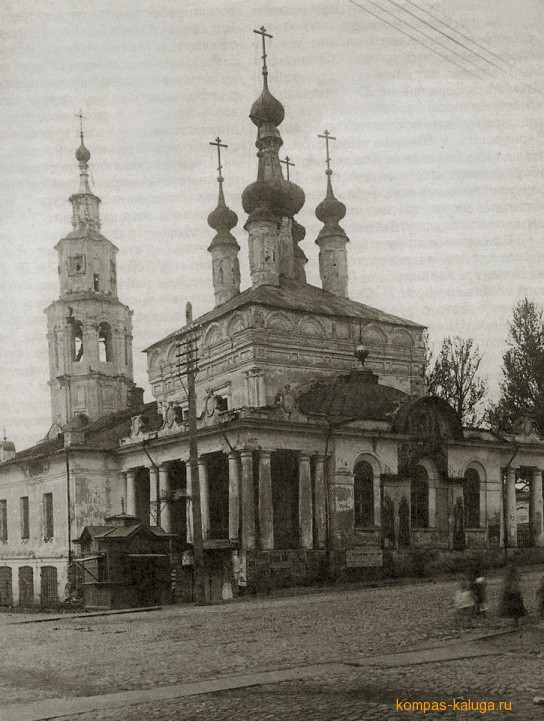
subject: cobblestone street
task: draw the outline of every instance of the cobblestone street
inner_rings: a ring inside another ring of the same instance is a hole
[[[0,677],[2,705],[19,704],[51,698],[97,695],[263,671],[368,658],[411,648],[429,647],[502,626],[496,615],[499,579],[490,579],[490,616],[474,629],[458,629],[452,608],[453,580],[249,600],[218,607],[170,607],[156,612],[87,618],[66,618],[45,623],[22,623],[26,616],[11,614],[1,615],[3,644]],[[544,630],[537,625],[535,592],[542,572],[530,571],[523,575],[523,592],[531,616],[519,631],[484,641],[500,655],[388,668],[344,666],[345,671],[331,675],[325,671],[313,678],[219,692],[64,717],[87,721],[223,719],[391,719],[424,717],[421,713],[395,710],[395,699],[445,701],[460,697],[480,701],[512,701],[510,718],[535,719],[543,717],[543,708],[532,703],[535,696],[544,696],[544,662],[541,652]],[[426,718],[482,718],[482,713],[472,714],[451,709],[437,714],[427,713]],[[488,713],[492,719],[507,716]]]

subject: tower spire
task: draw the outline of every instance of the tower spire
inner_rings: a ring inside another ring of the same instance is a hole
[[[98,232],[100,228],[99,206],[100,200],[92,191],[89,184],[88,163],[90,159],[91,155],[84,142],[83,121],[85,118],[81,111],[74,116],[79,118],[80,132],[80,144],[76,151],[75,156],[79,166],[80,183],[78,192],[73,194],[69,199],[73,207],[73,212],[72,225],[76,231]]]
[[[226,206],[223,189],[224,178],[222,174],[221,150],[229,147],[218,137],[209,144],[217,148],[218,175],[217,180],[219,185],[218,200],[217,206],[208,217],[208,224],[217,231],[208,249],[212,256],[212,266],[215,301],[216,306],[220,305],[239,293],[240,287],[240,270],[238,256],[239,246],[235,238],[230,231],[236,226],[238,219],[236,214]]]
[[[347,285],[348,281],[346,244],[349,240],[339,223],[346,215],[346,206],[335,198],[332,187],[331,178],[332,174],[329,142],[337,139],[327,130],[317,136],[325,140],[326,154],[326,172],[327,180],[326,197],[317,207],[315,212],[316,216],[325,226],[320,230],[316,242],[320,248],[319,259],[320,274],[323,289],[343,297],[347,297]]]

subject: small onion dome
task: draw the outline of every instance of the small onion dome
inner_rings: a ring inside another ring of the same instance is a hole
[[[410,399],[409,395],[393,387],[379,384],[377,375],[370,370],[362,368],[351,371],[349,375],[338,376],[332,383],[318,385],[304,393],[297,400],[298,407],[304,414],[324,416],[331,419],[388,421],[392,419],[399,406]]]
[[[283,179],[278,179],[273,181],[258,180],[245,188],[242,195],[242,204],[245,212],[251,215],[258,208],[264,207],[270,209],[271,213],[279,218],[284,216],[291,217],[300,211],[305,201],[304,191],[296,184]]]
[[[306,235],[306,231],[305,227],[293,219],[292,226],[292,238],[295,243],[299,243],[304,239]]]
[[[330,222],[337,223],[345,217],[346,211],[346,206],[335,198],[332,188],[330,175],[330,171],[327,171],[327,192],[326,197],[317,207],[315,213],[316,217],[322,222],[325,223]]]
[[[227,235],[233,238],[230,233],[230,230],[235,227],[238,221],[238,218],[235,212],[228,208],[225,202],[222,186],[222,182],[220,180],[218,206],[208,216],[207,222],[212,229],[216,230],[218,235],[223,236]]]
[[[14,452],[16,451],[14,443],[8,440],[7,440],[5,436],[4,438],[0,443],[0,448],[5,451],[8,452]]]
[[[253,123],[258,127],[266,123],[270,123],[276,127],[280,125],[284,118],[285,114],[284,106],[271,94],[266,84],[262,92],[258,99],[252,105],[250,113],[250,117]]]
[[[88,162],[91,156],[89,151],[84,144],[83,138],[80,145],[76,151],[75,155],[77,162]]]

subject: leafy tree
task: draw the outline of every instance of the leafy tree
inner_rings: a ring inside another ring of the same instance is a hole
[[[431,358],[427,361],[426,378],[429,394],[443,398],[454,408],[461,418],[463,425],[475,425],[481,421],[483,414],[482,410],[487,391],[487,382],[480,377],[479,373],[482,357],[472,338],[464,339],[458,336],[444,338],[434,364]]]
[[[503,380],[500,387],[501,395],[497,404],[489,410],[487,415],[490,425],[497,430],[505,432],[512,431],[513,425],[520,416],[527,415],[533,419],[540,434],[544,434],[544,322],[542,312],[534,303],[525,298],[514,307],[513,318],[507,339],[507,349],[503,357]]]

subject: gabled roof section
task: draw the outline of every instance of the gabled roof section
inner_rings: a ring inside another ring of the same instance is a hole
[[[154,418],[157,414],[157,402],[150,402],[138,408],[128,408],[118,412],[107,415],[82,427],[80,431],[84,436],[83,443],[78,444],[77,448],[86,448],[105,451],[117,449],[119,438],[127,436],[130,432],[130,426],[131,418],[136,415],[149,414]],[[62,450],[65,446],[62,432],[58,437],[41,441],[33,446],[18,452],[14,458],[0,465],[0,467],[40,458]]]
[[[281,276],[280,286],[263,285],[256,288],[247,289],[230,300],[196,319],[193,324],[203,324],[221,317],[238,308],[251,304],[315,314],[359,319],[366,322],[375,321],[392,325],[424,329],[426,326],[393,315],[366,305],[362,303],[335,295],[315,286]],[[147,352],[162,343],[180,336],[185,331],[185,326],[143,350]]]

